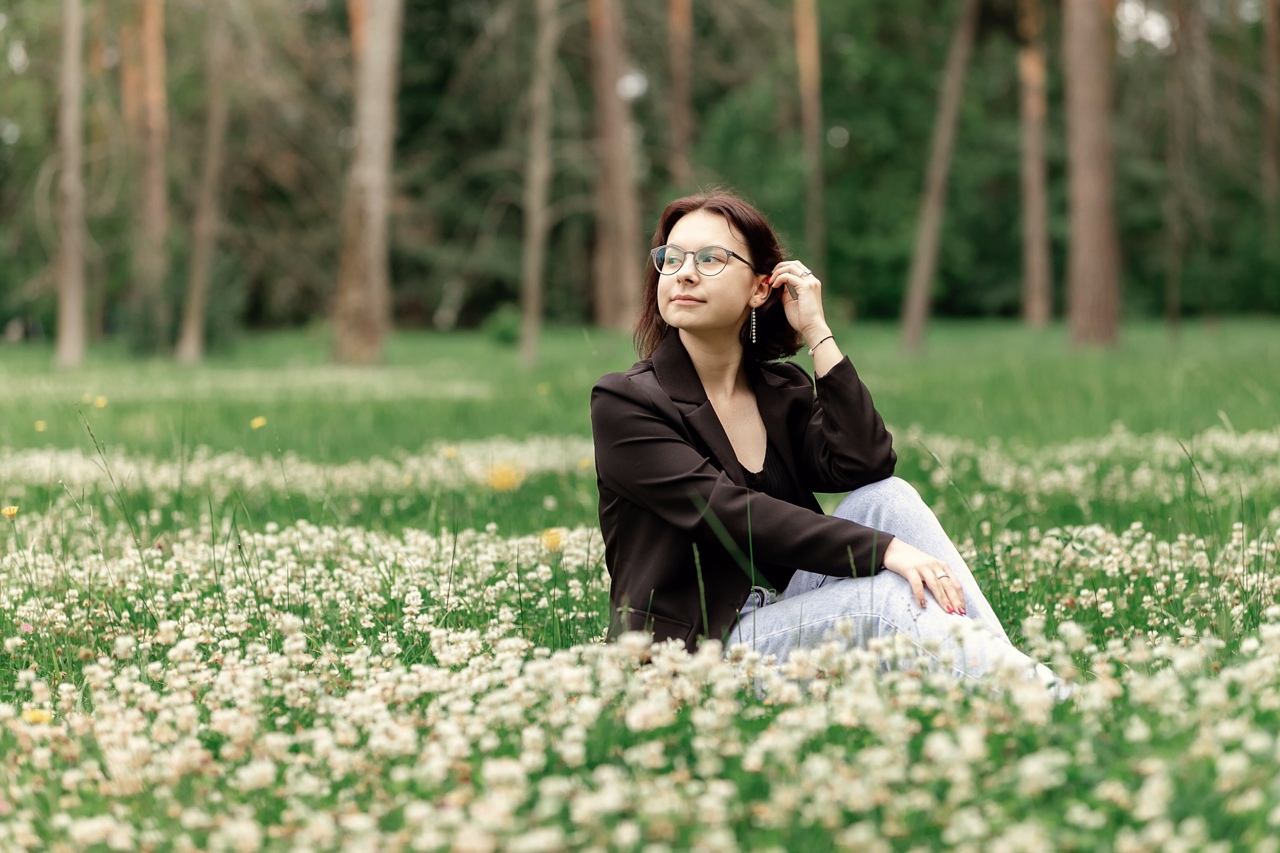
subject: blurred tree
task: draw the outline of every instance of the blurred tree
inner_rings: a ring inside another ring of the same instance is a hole
[[[139,201],[139,225],[134,248],[134,279],[131,297],[134,344],[150,350],[167,348],[169,343],[171,312],[165,288],[169,264],[168,249],[169,212],[167,154],[169,131],[165,41],[165,0],[139,0],[141,119],[141,189]]]
[[[230,53],[228,13],[222,2],[207,4],[205,83],[207,117],[205,128],[204,153],[193,230],[193,244],[181,330],[175,350],[176,360],[189,365],[203,360],[205,346],[207,293],[220,224],[220,197],[228,120],[228,106],[225,83]]]
[[[592,267],[595,320],[599,325],[619,329],[629,328],[633,321],[640,294],[641,249],[639,217],[632,158],[633,134],[630,105],[622,90],[624,72],[627,68],[622,10],[617,0],[589,0],[593,89],[595,94],[598,171],[596,182],[596,241]]]
[[[536,44],[528,99],[529,126],[523,206],[524,226],[521,296],[522,321],[520,337],[522,363],[528,368],[536,363],[544,308],[544,273],[548,227],[547,196],[552,175],[551,132],[553,107],[551,89],[557,43],[560,37],[560,24],[557,18],[559,0],[536,0]]]
[[[693,116],[691,94],[691,69],[693,54],[692,0],[669,0],[667,42],[670,69],[670,93],[660,114],[665,116],[670,134],[670,147],[668,159],[668,169],[671,182],[683,192],[692,190],[693,174],[690,158],[690,150],[693,128]]]
[[[1280,0],[1262,0],[1262,11],[1264,35],[1263,46],[1264,99],[1262,169],[1264,202],[1267,215],[1267,234],[1272,241],[1280,240],[1280,229],[1276,226],[1280,215]]]
[[[825,277],[827,245],[824,207],[823,120],[821,93],[821,53],[818,30],[817,0],[794,0],[795,47],[797,59],[805,171],[805,223],[807,263],[819,277]]]
[[[936,271],[940,234],[946,206],[947,185],[958,117],[970,58],[976,36],[981,0],[965,0],[956,22],[940,90],[930,151],[926,184],[921,204],[918,229],[909,278],[903,318],[904,347],[910,351],[919,349],[930,310],[932,284]]]
[[[1064,48],[1069,166],[1070,250],[1067,273],[1067,286],[1071,339],[1075,345],[1093,344],[1112,345],[1117,341],[1119,320],[1119,253],[1114,206],[1114,173],[1111,135],[1111,55],[1114,50],[1106,0],[1064,0]]]
[[[1046,148],[1046,119],[1047,111],[1045,47],[1043,38],[1044,12],[1041,0],[1018,0],[1018,31],[1021,41],[1018,66],[1020,83],[1022,220],[1023,232],[1022,317],[1029,326],[1044,327],[1052,319],[1052,277],[1050,250]]]
[[[85,274],[85,225],[83,169],[83,132],[82,105],[84,93],[83,74],[84,17],[80,0],[62,0],[62,46],[59,101],[59,157],[60,161],[59,202],[58,319],[55,360],[61,367],[76,367],[83,361],[86,347]]]
[[[335,358],[341,362],[370,363],[380,359],[383,339],[391,324],[391,309],[388,261],[388,225],[398,63],[401,39],[402,0],[380,0],[367,6],[367,25],[352,28],[354,33],[364,32],[364,44],[357,44],[356,140],[347,181],[343,213],[343,240],[333,312]]]

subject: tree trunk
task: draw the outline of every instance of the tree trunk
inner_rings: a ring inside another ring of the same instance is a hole
[[[589,0],[593,79],[596,108],[598,171],[596,186],[597,233],[593,269],[594,314],[598,325],[619,329],[630,328],[638,307],[644,258],[641,247],[638,206],[632,166],[632,136],[630,107],[618,90],[618,83],[624,66],[625,44],[618,0]]]
[[[348,19],[351,39],[352,57],[358,65],[363,57],[368,17],[367,11],[366,0],[347,0]]]
[[[1069,170],[1070,243],[1067,276],[1068,315],[1073,345],[1112,345],[1117,341],[1119,317],[1119,250],[1113,198],[1114,180],[1111,128],[1111,21],[1099,0],[1064,0],[1064,53],[1066,85],[1066,114]]]
[[[692,0],[669,0],[668,40],[671,69],[669,128],[671,135],[671,144],[668,167],[671,182],[682,191],[692,188],[693,180],[690,153],[693,123],[691,93],[691,62],[693,50],[692,15]]]
[[[1192,128],[1190,95],[1191,81],[1191,11],[1186,0],[1174,0],[1172,9],[1173,33],[1171,67],[1166,80],[1167,112],[1169,125],[1166,143],[1166,165],[1170,181],[1163,203],[1165,234],[1165,316],[1171,339],[1178,340],[1181,314],[1181,288],[1187,228],[1186,214],[1190,204],[1187,165]]]
[[[525,175],[523,214],[524,230],[521,297],[522,309],[521,347],[522,362],[528,367],[536,363],[543,316],[545,256],[549,222],[547,206],[548,191],[552,173],[552,162],[550,141],[553,109],[551,89],[560,25],[557,19],[558,0],[536,0],[536,43],[529,98],[530,126]]]
[[[1267,219],[1268,235],[1271,240],[1280,239],[1277,229],[1280,216],[1280,0],[1263,0],[1264,46],[1264,124],[1262,162],[1263,190]]]
[[[356,68],[356,142],[347,180],[343,214],[343,239],[333,313],[335,358],[340,362],[371,363],[380,359],[382,343],[391,323],[391,303],[388,263],[388,215],[395,118],[395,99],[401,36],[402,0],[379,0],[368,5],[363,54]]]
[[[142,98],[141,110],[142,142],[140,225],[135,256],[135,297],[133,302],[138,342],[146,347],[163,349],[169,345],[170,308],[165,290],[168,267],[167,233],[169,216],[166,157],[168,134],[164,29],[164,0],[140,0],[140,23]]]
[[[220,204],[219,193],[224,157],[228,116],[228,106],[225,83],[230,44],[227,13],[220,3],[209,4],[206,38],[206,97],[207,111],[204,158],[195,216],[192,254],[181,331],[175,353],[178,362],[193,364],[202,360],[205,347],[205,318],[208,286],[220,222]]]
[[[820,48],[818,28],[817,0],[794,0],[794,20],[804,157],[806,177],[805,214],[807,253],[806,265],[820,277],[824,277],[826,254],[824,203],[823,154]]]
[[[976,35],[980,0],[965,0],[955,27],[949,49],[933,132],[928,170],[903,316],[905,348],[912,351],[919,349],[930,311],[931,289],[936,269],[941,229],[945,211],[947,183],[966,74]]]
[[[1023,282],[1022,299],[1023,319],[1030,326],[1040,328],[1048,325],[1052,316],[1052,278],[1048,224],[1048,195],[1045,145],[1046,103],[1046,67],[1043,34],[1043,9],[1040,0],[1019,0],[1019,31],[1023,41],[1019,58],[1019,75],[1021,83],[1021,118],[1022,140],[1021,175],[1023,210]]]
[[[56,362],[60,367],[74,367],[83,363],[86,347],[85,271],[85,200],[83,178],[83,120],[82,116],[84,16],[81,0],[62,0],[62,50],[60,74],[59,157],[61,164],[58,213],[60,237],[58,272],[58,298]]]

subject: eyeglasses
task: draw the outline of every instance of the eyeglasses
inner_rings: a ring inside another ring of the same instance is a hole
[[[738,254],[721,246],[707,246],[695,251],[685,250],[676,245],[668,244],[652,249],[649,253],[657,270],[664,275],[674,274],[681,269],[687,256],[693,254],[695,267],[700,274],[707,276],[713,276],[721,272],[727,265],[731,258],[736,258],[750,266],[752,262]]]

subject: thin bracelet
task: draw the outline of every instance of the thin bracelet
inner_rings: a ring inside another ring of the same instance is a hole
[[[834,338],[834,334],[829,334],[829,335],[821,339],[815,344],[809,348],[808,353],[812,357],[816,348],[827,340],[830,340]]]

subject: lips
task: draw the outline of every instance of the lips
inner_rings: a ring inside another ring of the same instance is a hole
[[[673,296],[670,300],[671,303],[676,304],[701,304],[703,301],[690,296],[680,295],[682,296]]]

